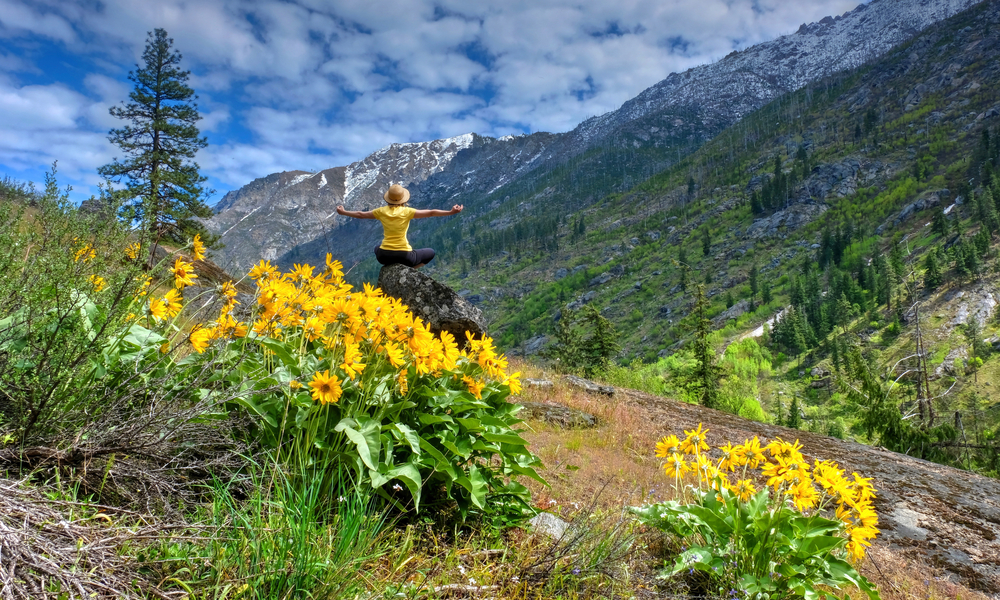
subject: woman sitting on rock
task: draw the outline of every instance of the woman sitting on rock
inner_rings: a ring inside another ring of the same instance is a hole
[[[336,207],[337,214],[362,219],[377,219],[382,223],[384,235],[381,244],[374,249],[375,257],[381,265],[402,264],[415,268],[419,268],[430,262],[435,257],[435,252],[432,248],[413,249],[408,242],[406,236],[410,220],[431,217],[455,215],[463,210],[464,205],[454,205],[451,210],[419,210],[406,206],[410,196],[409,192],[399,184],[393,184],[383,196],[387,205],[371,211],[347,211],[341,204]]]

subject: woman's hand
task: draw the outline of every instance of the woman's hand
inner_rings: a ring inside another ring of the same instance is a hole
[[[455,206],[454,204],[451,210],[451,214],[456,214],[460,213],[464,209],[464,205],[460,205],[456,204]]]
[[[336,212],[340,215],[346,215],[346,212],[343,205],[339,205],[337,206],[336,207]]]

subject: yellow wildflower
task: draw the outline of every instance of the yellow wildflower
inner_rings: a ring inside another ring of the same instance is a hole
[[[277,272],[277,269],[268,261],[262,260],[249,271],[248,276],[256,281],[260,284],[274,276]]]
[[[209,345],[214,335],[213,329],[197,326],[192,332],[189,337],[189,340],[194,349],[199,353],[203,353]]]
[[[363,355],[360,349],[360,345],[349,341],[345,340],[344,360],[340,367],[352,380],[365,369],[366,364],[361,362]]]
[[[709,430],[702,430],[702,424],[699,423],[698,428],[690,431],[685,430],[686,439],[680,443],[680,450],[687,454],[692,454],[696,455],[703,451],[708,451],[709,447],[705,440],[705,435]]]
[[[406,364],[403,352],[399,346],[392,342],[386,342],[383,346],[386,355],[390,362],[394,367],[399,368]]]
[[[749,500],[757,491],[751,480],[747,479],[741,479],[734,484],[731,488],[732,491],[740,500],[745,502]]]
[[[476,380],[468,376],[463,376],[462,380],[466,385],[470,393],[477,399],[481,399],[481,392],[485,385],[485,383]]]
[[[790,483],[798,480],[798,463],[787,463],[780,459],[774,462],[769,462],[765,463],[761,470],[762,475],[768,478],[767,485],[772,488],[777,489],[787,482]]]
[[[141,250],[141,246],[138,242],[134,242],[126,245],[124,252],[127,258],[131,260],[136,260],[138,257]]]
[[[731,443],[727,442],[726,446],[720,446],[719,449],[722,455],[719,465],[719,471],[733,471],[739,463],[739,459],[737,450],[738,446],[734,447]]]
[[[819,495],[809,479],[802,479],[790,489],[789,493],[796,508],[801,512],[805,511],[816,506],[819,499]]]
[[[663,467],[667,476],[672,477],[681,477],[687,472],[691,471],[691,466],[687,463],[682,455],[674,452],[667,460],[664,464]]]
[[[183,307],[182,303],[183,299],[182,295],[175,289],[171,289],[163,296],[163,301],[165,305],[166,316],[173,317],[179,314]]]
[[[504,383],[508,386],[511,395],[518,395],[522,392],[522,387],[520,381],[520,372],[515,372],[506,379]]]
[[[153,317],[161,320],[167,316],[167,304],[162,300],[152,296],[149,300],[148,310]]]
[[[440,335],[444,357],[443,360],[443,368],[449,370],[454,368],[460,355],[457,343],[454,336],[450,333],[446,331],[442,331]],[[512,388],[512,393],[516,394],[521,392],[514,392]]]
[[[403,370],[399,372],[397,377],[397,381],[399,388],[399,394],[404,395],[408,393],[408,388],[407,371]]]
[[[330,375],[329,371],[327,369],[321,373],[317,371],[309,385],[313,390],[311,396],[322,404],[336,403],[342,395],[342,390],[339,379],[334,375]]]
[[[784,441],[779,437],[767,445],[765,449],[770,452],[773,457],[788,462],[803,462],[803,458],[800,451],[802,447],[798,440],[793,443],[789,443]]]
[[[736,450],[741,462],[739,466],[745,465],[752,469],[756,469],[766,459],[760,446],[759,440],[756,436],[750,440],[745,440],[744,444],[736,448]]]
[[[303,336],[309,341],[314,341],[322,336],[326,327],[325,323],[319,318],[314,316],[307,319],[302,328]]]
[[[99,293],[105,288],[106,284],[106,280],[102,277],[98,275],[92,275],[87,279],[93,286],[95,292]]]
[[[144,297],[148,292],[150,286],[152,282],[152,276],[146,276],[144,281],[137,293],[137,297]],[[138,280],[139,278],[135,279]]]
[[[205,256],[205,247],[203,243],[200,238],[200,234],[196,234],[192,242],[192,251],[191,255],[194,260],[204,260]]]
[[[175,262],[173,269],[175,280],[175,288],[182,289],[186,286],[193,285],[194,281],[198,276],[194,272],[193,265],[185,261],[182,257],[178,257]]]
[[[676,435],[670,435],[662,438],[655,446],[655,457],[665,458],[669,456],[677,450],[680,444],[680,443]]]
[[[332,260],[332,254],[328,253],[326,255],[326,270],[324,275],[337,280],[343,276],[342,263],[338,260]]]
[[[92,259],[96,257],[96,252],[94,248],[89,243],[85,243],[82,247],[78,249],[74,256],[74,261],[78,262],[82,260],[85,262]]]
[[[292,271],[288,275],[290,279],[298,281],[305,281],[312,278],[314,267],[310,265],[306,264],[305,265],[295,264]]]

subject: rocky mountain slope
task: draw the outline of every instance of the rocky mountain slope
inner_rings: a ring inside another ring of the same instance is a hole
[[[345,167],[337,167],[314,173],[294,171],[273,174],[256,180],[236,191],[227,193],[215,207],[216,213],[207,223],[210,230],[220,234],[226,247],[216,258],[218,262],[235,271],[242,271],[261,258],[274,261],[281,258],[287,249],[319,238],[329,231],[335,206],[342,203],[354,209],[366,209],[382,204],[381,191],[393,183],[413,184],[442,169],[461,151],[474,145],[476,135],[467,135],[424,143],[394,144]]]
[[[588,120],[566,134],[539,133],[496,140],[471,134],[443,140],[411,144],[394,144],[354,164],[314,173],[290,172],[269,175],[223,197],[208,225],[227,246],[216,258],[233,270],[241,270],[261,257],[286,265],[297,260],[315,262],[329,251],[350,263],[364,258],[378,237],[367,229],[329,216],[338,202],[353,210],[374,208],[388,183],[399,182],[412,187],[414,206],[440,206],[457,200],[468,205],[471,215],[480,214],[527,190],[554,187],[560,195],[589,203],[609,192],[628,188],[686,155],[731,124],[780,95],[826,75],[870,61],[930,25],[974,4],[974,0],[875,0],[843,15],[800,27],[799,31],[730,55],[717,62],[667,77],[611,113]],[[552,186],[554,176],[560,178],[559,185]]]

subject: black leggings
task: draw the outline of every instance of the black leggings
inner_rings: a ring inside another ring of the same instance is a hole
[[[377,260],[381,265],[402,264],[411,267],[429,263],[435,256],[435,251],[430,248],[426,248],[409,251],[398,251],[384,250],[380,246],[376,246],[374,252]]]

